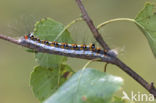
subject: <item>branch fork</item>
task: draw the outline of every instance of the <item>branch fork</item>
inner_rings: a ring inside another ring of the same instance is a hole
[[[113,64],[117,66],[122,70],[125,72],[131,77],[135,80],[146,89],[149,93],[153,94],[153,95],[156,99],[156,88],[154,87],[154,83],[152,82],[153,83],[149,83],[145,80],[139,75],[128,66],[119,59],[116,57],[109,57],[111,58],[110,61],[103,61],[101,62],[105,62]],[[103,39],[101,35],[98,31],[98,28],[96,28],[93,22],[88,15],[88,14],[85,9],[81,1],[82,0],[76,0],[77,3],[81,11],[82,15],[82,16],[84,20],[87,24],[91,31],[94,37],[97,41],[103,48],[104,49],[108,51],[110,50],[109,46],[107,44]],[[20,45],[28,48],[35,49],[35,48],[30,47],[29,43],[28,45],[26,44],[21,44],[21,42],[20,41],[10,37],[4,35],[0,35],[0,39],[2,39],[18,45]],[[42,51],[42,52],[46,52],[48,53],[47,51],[43,50]],[[81,59],[86,59],[85,57]],[[91,59],[93,58],[88,58]],[[39,50],[38,52],[40,52]]]
[[[153,83],[150,84],[139,75],[129,67],[125,64],[119,59],[115,57],[114,56],[115,60],[116,58],[115,63],[112,63],[117,66],[129,75],[141,85],[148,91],[156,98],[156,89],[153,84]],[[85,9],[81,1],[82,0],[76,0],[77,4],[79,7],[81,11],[82,15],[83,18],[88,25],[93,34],[93,35],[97,41],[103,48],[104,49],[108,50],[109,51],[110,49],[106,42],[104,41],[101,35],[98,31],[96,27],[94,25],[92,21],[88,15],[88,14]],[[133,21],[135,20],[130,20]]]

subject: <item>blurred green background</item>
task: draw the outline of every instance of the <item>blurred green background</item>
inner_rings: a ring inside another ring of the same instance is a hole
[[[66,25],[75,18],[80,16],[80,12],[74,0],[0,0],[0,34],[5,34],[17,38],[29,32],[33,31],[33,26],[35,22],[43,17],[50,17]],[[32,93],[29,83],[30,74],[34,66],[37,65],[34,59],[34,54],[26,52],[25,48],[0,40],[0,103],[39,103],[39,102]],[[134,70],[143,77],[149,82],[156,82],[156,61],[144,36],[141,31],[137,28],[135,24],[128,22],[116,22],[103,27],[100,31],[107,42],[111,47],[119,50],[119,57]],[[145,2],[156,2],[155,0],[84,0],[84,4],[87,9],[89,14],[94,21],[96,25],[110,19],[117,18],[121,17],[134,18],[137,14],[143,7]],[[108,65],[107,71],[112,74],[123,77],[124,79],[124,83],[123,90],[130,94],[131,91],[143,93],[149,93],[134,80],[122,71],[115,66]],[[95,42],[90,31],[83,21],[73,25],[69,30],[76,42],[83,42],[87,43],[91,42]],[[86,60],[74,59],[70,58],[68,62],[74,69],[76,71],[82,68],[87,61]],[[104,67],[104,63],[99,63],[95,62],[90,64],[89,67],[96,68],[102,71]],[[121,91],[118,95],[122,95]]]

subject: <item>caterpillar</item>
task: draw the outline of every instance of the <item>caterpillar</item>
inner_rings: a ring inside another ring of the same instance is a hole
[[[43,44],[47,46],[58,48],[70,50],[82,51],[80,50],[85,51],[90,51],[101,54],[105,55],[107,52],[107,50],[101,50],[100,48],[96,48],[95,45],[96,44],[91,43],[93,44],[88,45],[82,44],[83,45],[71,44],[63,43],[59,43],[55,41],[51,42],[45,40],[41,40],[38,38],[34,37],[33,33],[26,35],[24,37],[25,40],[30,40],[40,44]]]
[[[31,34],[26,35],[22,38],[21,38],[19,42],[25,46],[30,46],[28,47],[37,51],[53,54],[56,54],[66,56],[81,58],[93,59],[97,58],[101,58],[103,60],[109,61],[110,59],[109,55],[112,56],[113,56],[114,52],[110,50],[111,51],[103,50],[95,46],[95,44],[86,45],[84,44],[80,45],[74,44],[63,43],[59,43],[55,41],[51,42],[46,40],[40,40],[40,39],[35,37],[33,34],[34,33],[29,33]]]

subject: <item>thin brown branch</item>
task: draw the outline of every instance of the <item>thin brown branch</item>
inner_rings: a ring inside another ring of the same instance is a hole
[[[13,43],[16,44],[20,45],[19,41],[13,38],[0,34],[0,39],[2,39]]]
[[[148,91],[152,94],[153,94],[153,95],[156,99],[156,88],[152,85],[152,88],[148,87],[151,86],[151,84],[149,83],[134,71],[120,60],[121,59],[116,58],[115,65],[116,65],[129,75],[131,77],[135,80],[141,85]]]
[[[141,85],[148,91],[152,94],[153,94],[156,99],[156,90],[154,86],[152,85],[152,88],[149,88],[150,85],[151,87],[151,84],[150,84],[139,75],[129,67],[120,60],[121,59],[116,58],[115,62],[112,64],[116,65],[125,72],[129,75]],[[87,12],[82,3],[81,0],[76,0],[77,3],[81,11],[82,15],[83,18],[89,27],[93,34],[95,38],[104,49],[109,50],[110,50],[109,46],[107,44],[103,39],[101,35],[98,31],[94,24],[93,23],[93,22],[90,17],[89,17]]]
[[[83,19],[85,20],[88,26],[93,34],[93,35],[95,38],[104,49],[109,50],[110,50],[110,49],[107,44],[106,44],[102,38],[101,34],[100,34],[93,23],[93,22],[88,15],[88,14],[85,9],[81,1],[82,0],[76,0],[77,3],[81,11]]]
[[[104,72],[108,71],[107,70],[107,67],[109,63],[106,63],[104,67]]]
[[[36,52],[40,52],[45,53],[53,54],[65,56],[76,58],[86,59],[91,60],[103,62],[107,62],[112,63],[116,60],[115,59],[108,56],[103,56],[105,57],[100,58],[97,56],[90,55],[84,54],[79,55],[81,54],[71,53],[66,52],[53,50],[49,49],[44,46],[39,46],[41,45],[34,44],[23,39],[16,40],[16,39],[3,35],[0,34],[0,39],[2,39],[10,42],[16,44],[23,46],[27,48],[29,48]]]

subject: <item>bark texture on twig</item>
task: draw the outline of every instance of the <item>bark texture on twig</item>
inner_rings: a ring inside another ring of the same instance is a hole
[[[102,38],[101,34],[100,34],[93,23],[93,22],[88,15],[88,14],[83,5],[81,1],[82,0],[76,0],[77,3],[81,11],[83,19],[85,20],[88,26],[93,34],[93,35],[95,38],[104,49],[109,50],[110,50],[110,49],[107,44],[106,44]]]
[[[129,67],[120,60],[121,59],[116,58],[116,59],[115,63],[112,63],[116,65],[125,72],[129,75],[141,85],[152,94],[153,94],[156,99],[156,89],[153,85],[151,86],[151,84],[150,84],[139,75]],[[107,44],[103,39],[101,35],[98,31],[94,24],[93,23],[90,17],[89,17],[87,12],[86,11],[86,10],[83,5],[81,1],[82,0],[76,0],[77,3],[79,8],[80,8],[82,15],[83,18],[89,27],[93,34],[95,38],[104,49],[109,50],[110,50],[109,46]],[[149,88],[149,86],[153,87],[151,88]]]
[[[139,75],[124,63],[119,59],[115,57],[110,57],[108,56],[109,59],[102,59],[104,60],[100,59],[100,60],[97,59],[98,61],[105,62],[113,64],[117,66],[129,75],[141,85],[148,91],[152,94],[153,94],[156,99],[156,88],[154,87],[154,83],[149,83],[145,80]],[[34,50],[38,52],[48,53],[53,54],[66,56],[75,57],[73,58],[89,59],[89,60],[96,59],[96,58],[93,58],[86,55],[74,55],[64,54],[56,52],[53,52],[48,50],[44,48],[38,47],[35,45],[25,42],[25,43],[10,37],[2,35],[0,35],[0,39],[6,40],[12,43],[26,47]],[[91,19],[88,15],[81,1],[82,0],[76,0],[77,3],[82,13],[82,16],[85,21],[89,27],[93,34],[95,38],[103,48],[109,51],[110,49],[108,45],[106,44],[101,35],[98,31],[94,24],[93,23]]]
[[[116,58],[112,58],[109,56],[105,55],[105,56],[101,58],[97,56],[90,55],[84,54],[79,55],[81,54],[71,53],[61,51],[57,51],[46,48],[47,47],[37,45],[30,42],[27,42],[27,41],[23,39],[23,40],[21,39],[17,40],[13,38],[3,35],[0,34],[0,39],[6,40],[12,43],[17,44],[23,46],[27,48],[29,48],[36,52],[40,52],[44,53],[53,54],[65,56],[76,58],[85,59],[97,61],[103,62],[114,63],[115,59]]]

